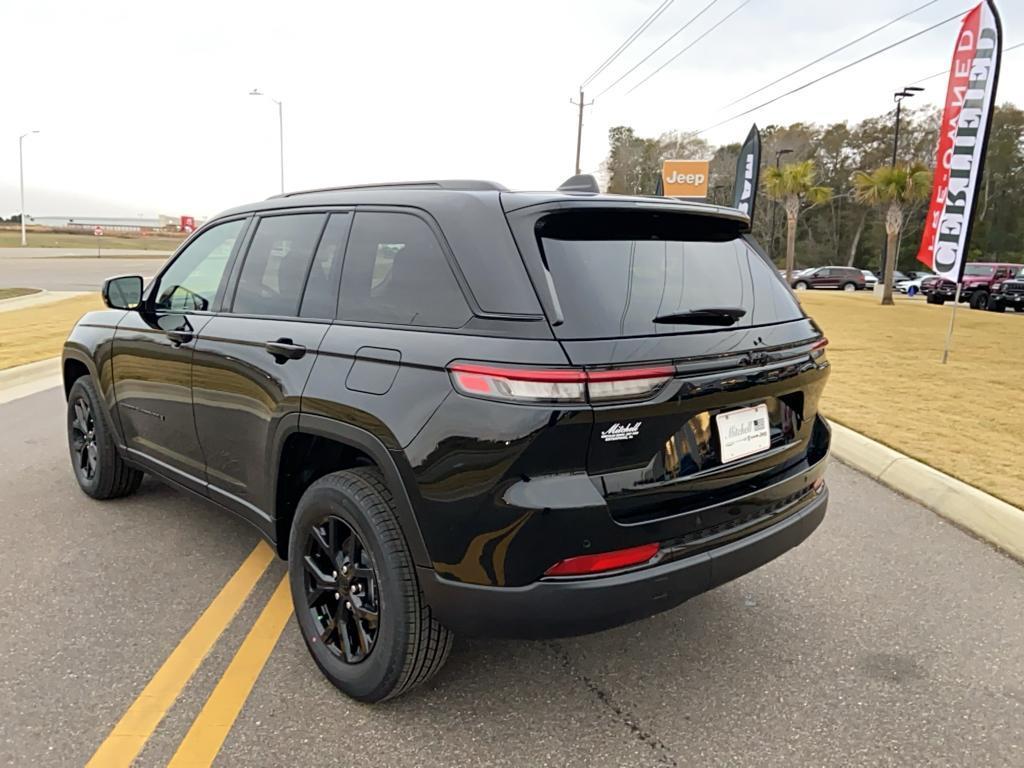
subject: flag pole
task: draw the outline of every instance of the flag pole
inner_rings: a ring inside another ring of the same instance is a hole
[[[948,359],[955,320],[958,305],[960,301],[961,283],[958,281],[956,289],[954,303],[952,310],[942,358],[942,364],[945,365]]]

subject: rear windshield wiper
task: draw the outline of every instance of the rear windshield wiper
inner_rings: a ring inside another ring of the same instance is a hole
[[[660,315],[653,319],[653,323],[706,325],[713,326],[731,326],[746,314],[746,310],[738,307],[719,307],[715,308],[702,308],[679,312]]]

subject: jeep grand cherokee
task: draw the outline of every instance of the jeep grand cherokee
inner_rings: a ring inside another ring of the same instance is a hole
[[[570,192],[513,192],[487,182],[459,181],[343,188],[284,195],[227,211],[193,234],[146,287],[139,276],[112,278],[103,287],[106,310],[87,313],[70,333],[62,360],[73,471],[84,492],[101,500],[131,494],[146,472],[209,500],[250,522],[287,559],[298,627],[315,662],[338,689],[365,702],[392,697],[431,677],[447,658],[454,633],[532,638],[593,632],[664,611],[773,559],[805,539],[822,520],[828,499],[823,479],[830,435],[817,407],[829,369],[822,336],[749,234],[747,217],[732,209],[663,199]]]

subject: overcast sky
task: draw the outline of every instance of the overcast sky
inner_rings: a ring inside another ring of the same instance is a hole
[[[34,128],[42,132],[25,140],[26,210],[35,215],[213,214],[224,208],[278,192],[277,112],[271,100],[246,95],[254,86],[284,102],[286,182],[289,189],[389,180],[472,177],[498,180],[513,188],[552,188],[573,172],[577,114],[568,102],[579,84],[662,0],[466,0],[262,3],[35,0],[5,4],[0,135],[0,216],[18,212],[18,135]],[[586,111],[582,167],[595,172],[606,154],[608,127],[629,123],[643,135],[702,128],[969,7],[971,0],[942,0],[742,105],[722,111],[721,106],[914,7],[926,0],[754,0],[632,94],[628,89],[743,2],[719,0],[698,21]],[[952,22],[855,68],[706,134],[714,144],[741,140],[753,119],[760,123],[853,121],[890,109],[893,90],[948,67],[958,22]],[[705,5],[708,0],[677,0],[593,85],[587,99],[604,89]],[[998,99],[1024,106],[1024,52],[1024,48],[1005,54]],[[1006,48],[1024,40],[1024,0],[1000,0]],[[945,79],[938,76],[915,104],[941,101]]]

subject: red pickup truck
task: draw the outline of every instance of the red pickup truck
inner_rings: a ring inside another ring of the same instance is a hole
[[[997,284],[1016,275],[1021,264],[976,262],[966,264],[961,285],[960,301],[969,303],[971,309],[987,309],[993,290],[993,284]],[[939,278],[922,282],[922,292],[926,297],[927,302],[933,304],[943,304],[948,300],[953,301],[956,295],[956,284],[952,281]]]

